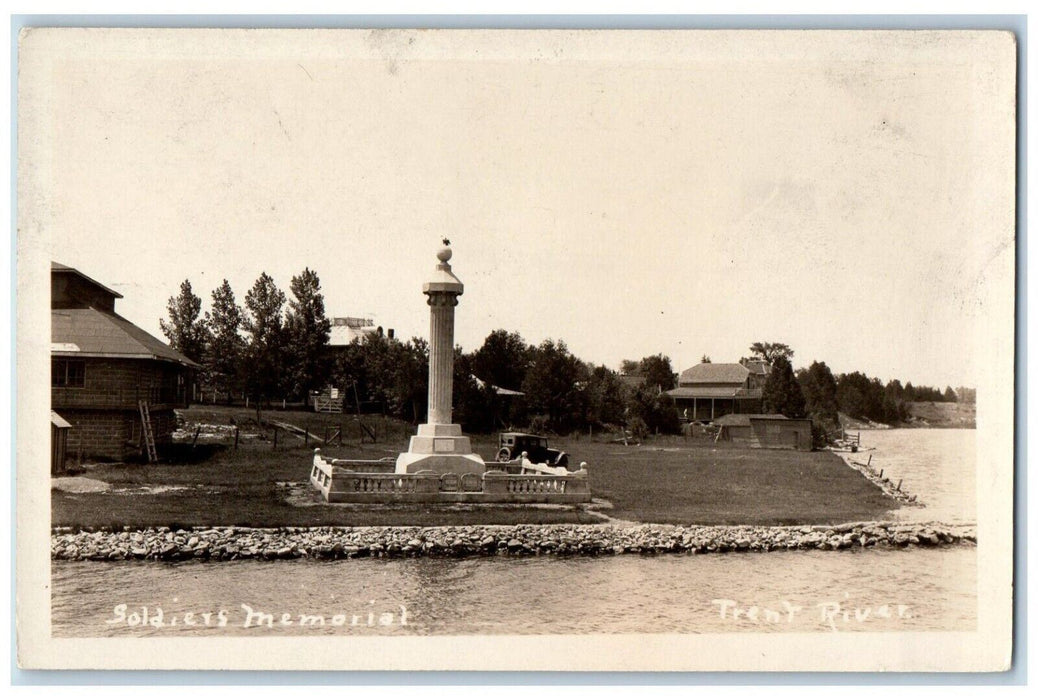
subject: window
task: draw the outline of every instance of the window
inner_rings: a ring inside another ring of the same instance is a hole
[[[52,359],[52,386],[57,387],[83,387],[85,384],[85,364],[83,361]]]

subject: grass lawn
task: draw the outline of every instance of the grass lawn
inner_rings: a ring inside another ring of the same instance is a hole
[[[81,475],[109,483],[113,490],[96,493],[52,492],[52,524],[72,527],[231,525],[263,527],[329,525],[432,525],[601,522],[601,518],[582,507],[424,506],[328,506],[306,489],[295,489],[295,499],[287,498],[286,482],[306,483],[313,451],[298,438],[280,433],[278,450],[272,449],[269,431],[265,438],[242,439],[238,450],[201,441],[192,452],[183,444],[177,463],[104,465],[90,468]],[[612,444],[585,437],[556,439],[553,443],[571,454],[570,469],[588,461],[593,496],[613,504],[600,510],[613,518],[644,522],[686,524],[818,524],[882,518],[898,504],[832,454],[749,449],[672,437],[656,438],[641,446]],[[311,413],[270,411],[263,418],[305,426],[318,435],[343,420],[347,442],[322,449],[330,457],[372,459],[393,456],[405,449],[409,426],[381,418],[364,418],[380,438],[378,443],[359,443],[361,429],[347,417]],[[243,434],[261,432],[253,422],[255,411],[203,407],[186,412],[188,420],[212,424],[226,422],[233,415]],[[474,436],[473,449],[488,459],[497,451],[496,436]],[[158,492],[147,491],[155,486],[175,488]]]

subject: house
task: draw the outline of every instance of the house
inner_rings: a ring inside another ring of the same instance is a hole
[[[730,413],[762,413],[761,397],[763,388],[771,369],[770,364],[757,360],[750,360],[743,363],[701,363],[682,372],[679,377],[677,387],[665,392],[674,399],[679,412],[689,420],[712,420]]]
[[[330,321],[331,326],[328,345],[333,348],[341,348],[349,345],[355,340],[361,340],[365,337],[372,334],[383,335],[383,328],[375,326],[373,319],[357,317],[333,317]],[[394,332],[391,328],[388,333],[389,338],[394,338]]]
[[[809,452],[812,448],[811,420],[807,419],[790,419],[780,414],[728,414],[713,422],[720,428],[716,440],[745,444],[751,447],[775,449],[791,449]]]
[[[69,426],[66,447],[68,454],[115,460],[123,460],[141,455],[144,444],[144,415],[146,417],[158,449],[171,442],[175,423],[174,407],[187,407],[190,387],[197,364],[115,312],[115,302],[121,295],[73,268],[52,262],[51,272],[52,342],[51,406]]]

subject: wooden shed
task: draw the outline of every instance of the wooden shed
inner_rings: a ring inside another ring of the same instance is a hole
[[[717,436],[717,440],[725,440],[757,448],[788,449],[803,451],[812,451],[811,421],[807,419],[791,419],[779,414],[729,414],[713,422],[720,428]]]
[[[68,434],[71,425],[55,411],[51,410],[52,446],[52,474],[57,474],[64,473],[67,455]]]

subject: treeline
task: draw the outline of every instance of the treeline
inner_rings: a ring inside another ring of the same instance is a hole
[[[579,360],[568,349],[564,342],[549,339],[536,346],[528,343],[517,333],[499,329],[490,333],[479,348],[471,352],[455,347],[453,386],[453,420],[470,432],[490,432],[509,426],[540,432],[564,433],[624,426],[640,437],[653,432],[670,433],[679,431],[679,418],[672,399],[661,392],[673,387],[674,378],[668,357],[650,356],[637,364],[640,375],[633,381],[624,381],[619,372]],[[373,402],[388,414],[413,422],[424,422],[427,410],[428,345],[424,340],[415,338],[407,342],[372,334],[348,346],[335,360],[330,383],[345,390],[355,403]]]
[[[841,428],[839,413],[853,418],[889,424],[903,422],[910,417],[910,403],[920,401],[947,402],[975,402],[975,389],[962,387],[957,390],[947,387],[943,392],[937,388],[892,380],[884,383],[861,372],[834,374],[824,362],[814,361],[810,366],[792,371],[793,350],[786,344],[757,342],[751,346],[751,356],[739,361],[760,360],[770,363],[772,370],[762,390],[762,410],[766,413],[779,413],[791,418],[811,418],[817,443],[821,444],[838,434]]]
[[[244,394],[261,403],[284,399],[305,402],[311,390],[338,387],[347,406],[367,410],[374,409],[410,422],[424,422],[427,413],[428,345],[424,339],[401,340],[373,333],[335,353],[329,351],[330,326],[317,273],[307,269],[291,279],[290,297],[280,290],[269,275],[262,273],[239,305],[227,279],[211,293],[210,309],[202,314],[202,302],[187,279],[167,305],[168,318],[159,322],[171,345],[200,365],[199,383],[223,396]],[[619,372],[579,360],[562,341],[547,340],[538,345],[529,344],[517,333],[499,329],[490,333],[479,348],[472,352],[456,347],[454,371],[454,420],[473,432],[491,432],[506,425],[559,433],[624,425],[636,435],[678,432],[680,423],[672,398],[662,393],[676,384],[669,357],[657,355],[623,363],[632,377],[623,378]]]
[[[226,396],[244,394],[261,403],[276,400],[306,401],[311,391],[335,386],[354,410],[377,410],[413,423],[424,421],[427,412],[428,344],[423,338],[400,340],[373,333],[335,353],[329,351],[330,326],[317,273],[307,268],[291,279],[289,297],[263,272],[239,304],[227,280],[211,292],[210,309],[202,315],[202,302],[187,279],[167,305],[169,318],[159,322],[172,346],[199,364],[201,384]],[[559,433],[624,426],[636,436],[681,431],[677,409],[666,391],[677,385],[669,357],[659,354],[622,362],[620,372],[575,358],[562,340],[547,340],[538,345],[529,344],[518,333],[500,329],[490,333],[479,348],[470,352],[456,347],[454,371],[454,420],[472,432],[490,432],[506,426]],[[909,418],[908,404],[915,401],[975,401],[975,390],[916,386],[893,379],[885,384],[860,372],[834,375],[824,361],[793,371],[793,350],[786,344],[757,342],[742,363],[757,360],[769,363],[772,369],[762,391],[763,412],[812,418],[819,441],[840,431],[839,414],[885,423],[898,423]]]
[[[260,402],[284,398],[297,400],[305,399],[310,388],[321,385],[328,377],[329,365],[326,350],[330,336],[330,323],[326,316],[319,278],[315,272],[308,268],[291,279],[289,299],[268,274],[263,272],[239,304],[227,279],[211,293],[210,309],[203,316],[201,299],[194,294],[190,281],[184,280],[177,296],[170,298],[167,305],[168,319],[160,320],[160,326],[173,347],[200,365],[199,380],[203,385],[223,394],[244,394]]]

